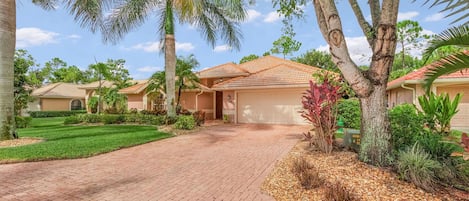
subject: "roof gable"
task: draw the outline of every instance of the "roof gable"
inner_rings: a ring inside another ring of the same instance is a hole
[[[46,97],[53,98],[85,98],[85,90],[80,88],[81,85],[74,84],[68,83],[54,83],[37,89],[32,92],[32,96],[39,97],[48,98]]]
[[[234,77],[238,76],[247,75],[248,73],[249,72],[239,67],[235,64],[231,62],[230,62],[206,69],[196,73],[199,78],[208,78],[229,77]]]

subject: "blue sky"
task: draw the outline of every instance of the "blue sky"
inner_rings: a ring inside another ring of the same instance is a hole
[[[54,11],[46,11],[32,4],[30,0],[19,0],[17,4],[17,49],[27,49],[41,66],[56,56],[71,65],[75,65],[83,69],[96,61],[105,61],[109,59],[126,59],[126,66],[134,79],[147,79],[151,74],[164,68],[164,56],[158,52],[158,35],[156,30],[157,24],[156,18],[149,18],[144,25],[127,34],[125,38],[116,44],[103,44],[100,33],[92,34],[89,30],[80,27],[78,23],[74,21],[72,16],[68,14],[66,9],[59,8]],[[201,65],[197,70],[229,62],[237,62],[244,56],[251,54],[261,55],[272,47],[272,42],[279,38],[281,34],[282,22],[272,5],[271,1],[263,0],[257,0],[256,4],[248,7],[248,20],[241,25],[243,35],[241,51],[232,50],[220,40],[214,48],[208,45],[197,31],[188,24],[176,26],[177,55],[183,55],[194,54]],[[445,19],[443,14],[438,14],[439,8],[429,8],[418,3],[408,3],[411,1],[403,0],[400,5],[399,20],[408,19],[418,21],[427,33],[439,33],[450,25],[451,19]],[[367,64],[369,49],[361,30],[358,25],[347,1],[343,0],[337,2],[352,58],[359,64]],[[297,34],[295,39],[302,43],[301,49],[290,57],[300,55],[310,49],[327,50],[327,45],[319,31],[315,18],[312,4],[305,6],[306,19],[295,22],[294,27]],[[369,18],[368,8],[366,4],[361,6],[365,14]]]

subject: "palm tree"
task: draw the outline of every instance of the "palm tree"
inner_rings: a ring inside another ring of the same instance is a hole
[[[188,23],[198,28],[204,38],[208,41],[210,45],[214,46],[217,38],[217,32],[220,32],[220,37],[228,43],[232,48],[239,49],[240,43],[240,37],[239,22],[243,21],[246,17],[246,12],[242,0],[200,0],[196,1],[178,0],[165,0],[161,1],[147,0],[128,0],[113,9],[113,11],[106,20],[104,35],[104,41],[116,42],[121,39],[131,30],[143,24],[150,15],[156,14],[158,19],[158,32],[160,35],[160,45],[164,51],[165,59],[166,102],[169,117],[175,115],[174,101],[175,97],[175,83],[176,59],[174,29],[175,24],[174,21],[177,16],[180,23]]]
[[[199,78],[197,76],[193,71],[193,69],[199,66],[199,62],[198,62],[193,54],[190,55],[186,57],[179,57],[177,58],[176,67],[177,84],[178,94],[176,108],[178,108],[180,104],[181,93],[183,89],[194,88],[198,87],[195,84],[199,82]]]
[[[461,52],[452,54],[432,63],[426,73],[426,76],[424,82],[424,87],[427,93],[430,92],[431,85],[438,77],[465,69],[469,68],[469,51],[461,51]],[[424,58],[428,58],[436,51],[441,48],[448,46],[454,46],[469,47],[469,28],[468,23],[460,26],[450,28],[444,31],[440,34],[430,41],[429,47],[425,50],[424,54]]]
[[[0,40],[2,44],[0,48],[0,140],[5,140],[12,139],[15,133],[14,108],[14,59],[16,35],[16,7],[15,0],[4,0],[0,2],[0,21],[2,22],[0,25]]]

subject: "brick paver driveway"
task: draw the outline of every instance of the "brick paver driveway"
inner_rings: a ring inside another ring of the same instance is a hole
[[[264,179],[272,169],[276,161],[282,158],[293,146],[306,128],[301,126],[269,125],[221,125],[207,128],[197,133],[167,139],[84,159],[66,160],[0,165],[0,200],[150,200],[274,200],[261,192],[260,187]]]

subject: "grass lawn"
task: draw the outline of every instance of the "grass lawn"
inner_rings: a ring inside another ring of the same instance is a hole
[[[76,126],[67,126],[63,125],[64,117],[57,118],[37,118],[33,119],[31,128],[18,129],[19,137],[36,137],[43,138],[45,142],[17,147],[4,148],[0,148],[0,162],[25,161],[32,161],[61,159],[80,158],[87,157],[145,143],[173,136],[170,134],[158,132],[154,126],[130,125],[110,125],[88,126],[84,125]]]

